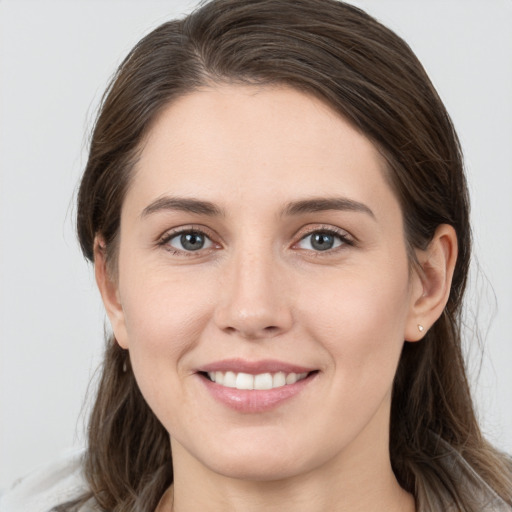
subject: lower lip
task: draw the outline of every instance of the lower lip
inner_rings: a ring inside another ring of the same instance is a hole
[[[202,374],[198,374],[201,379],[208,390],[215,399],[225,405],[239,412],[248,413],[259,413],[269,411],[298,395],[314,380],[316,373],[312,373],[305,378],[293,384],[287,385],[281,387],[268,390],[242,390],[227,387],[214,383]]]

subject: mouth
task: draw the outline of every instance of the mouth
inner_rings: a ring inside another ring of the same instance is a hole
[[[272,373],[268,372],[255,374],[251,374],[242,372],[226,371],[211,371],[209,372],[199,372],[206,378],[212,382],[227,388],[234,388],[240,390],[270,390],[292,385],[307,378],[309,376],[317,372],[317,371],[297,373],[293,372],[286,373],[282,371]]]
[[[228,359],[208,364],[197,369],[196,374],[204,384],[205,388],[216,401],[240,413],[261,413],[273,410],[294,397],[302,395],[305,389],[312,387],[320,370],[292,364],[283,361],[269,360],[250,361],[242,359]]]

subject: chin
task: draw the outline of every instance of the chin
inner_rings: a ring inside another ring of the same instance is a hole
[[[299,446],[287,439],[283,439],[282,436],[264,439],[247,434],[243,442],[237,442],[241,439],[233,439],[229,442],[225,439],[218,439],[215,449],[211,449],[212,445],[205,447],[195,447],[199,449],[191,454],[200,464],[215,473],[230,478],[249,481],[276,481],[290,478],[308,472],[322,464],[320,450],[309,450],[315,456],[310,458],[303,456],[309,451],[303,446]],[[328,454],[323,455],[329,458]]]
[[[270,459],[263,460],[262,457],[249,459],[238,457],[234,460],[216,461],[215,464],[210,465],[210,470],[225,477],[240,480],[262,482],[267,481],[278,481],[291,478],[300,474],[307,472],[307,468],[298,463],[296,459],[292,460],[285,458],[280,459],[276,457]]]

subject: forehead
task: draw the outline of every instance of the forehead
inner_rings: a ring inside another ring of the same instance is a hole
[[[347,121],[319,99],[288,87],[264,87],[225,85],[197,91],[181,97],[166,107],[156,119],[144,142],[143,148],[135,169],[135,175],[126,200],[137,199],[140,208],[162,194],[199,197],[216,202],[244,201],[246,206],[268,203],[273,198],[278,204],[295,198],[287,196],[311,196],[346,195],[355,200],[375,200],[383,194],[393,196],[387,181],[385,161],[373,144]]]

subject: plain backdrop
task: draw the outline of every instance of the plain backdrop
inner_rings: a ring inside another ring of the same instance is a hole
[[[6,489],[15,477],[51,460],[71,447],[82,445],[87,406],[84,401],[88,384],[102,356],[104,316],[90,266],[81,258],[74,232],[74,195],[86,158],[87,140],[98,102],[108,80],[120,61],[141,36],[164,21],[191,10],[195,1],[117,0],[0,0],[0,489]],[[480,265],[473,267],[467,317],[468,364],[484,432],[500,447],[512,453],[512,69],[512,0],[353,0],[406,39],[425,66],[453,118],[465,151],[472,201],[476,256]],[[478,320],[483,356],[474,329]]]

